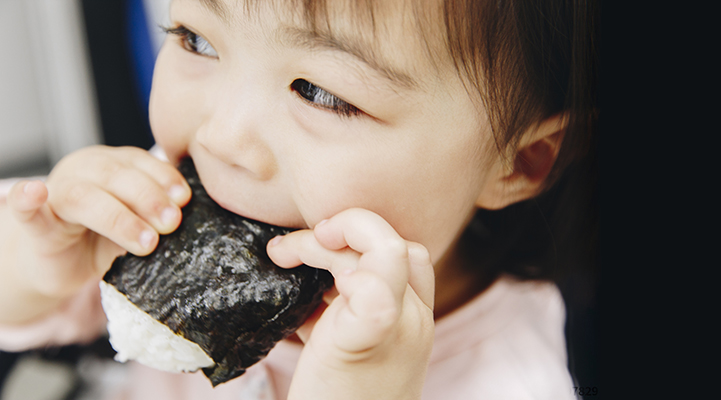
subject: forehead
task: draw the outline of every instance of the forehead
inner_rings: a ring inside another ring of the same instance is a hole
[[[403,86],[411,87],[418,83],[416,77],[431,72],[435,75],[453,65],[446,49],[446,39],[442,14],[442,3],[438,0],[416,1],[410,0],[175,0],[200,4],[230,27],[239,26],[248,18],[254,19],[262,24],[272,18],[279,24],[272,33],[277,41],[286,44],[317,49],[337,50],[351,54],[391,80]]]

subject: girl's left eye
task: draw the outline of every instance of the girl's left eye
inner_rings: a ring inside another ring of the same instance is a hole
[[[361,115],[363,112],[356,107],[325,90],[303,79],[295,79],[290,86],[300,96],[312,105],[320,108],[329,110],[337,114],[348,117]]]
[[[193,53],[204,56],[214,58],[218,58],[218,55],[215,49],[210,45],[206,39],[199,35],[182,26],[179,26],[175,28],[163,28],[166,33],[178,36],[185,49]]]

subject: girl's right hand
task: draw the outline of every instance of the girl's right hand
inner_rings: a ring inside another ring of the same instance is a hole
[[[0,232],[5,238],[0,242],[4,255],[0,255],[0,267],[4,283],[0,283],[1,298],[0,321],[7,323],[22,323],[49,312],[64,299],[77,292],[88,280],[99,278],[108,270],[116,256],[129,252],[141,256],[151,253],[158,244],[158,234],[167,234],[177,229],[182,217],[181,208],[190,200],[191,190],[182,175],[171,165],[155,158],[140,148],[95,146],[77,151],[65,157],[54,167],[45,184],[39,181],[20,181],[12,187],[7,199],[10,220]]]

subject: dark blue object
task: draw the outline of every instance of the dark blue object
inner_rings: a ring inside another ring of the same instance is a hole
[[[143,0],[127,0],[126,4],[127,10],[127,32],[131,61],[141,105],[143,105],[147,116],[155,60],[157,56],[151,39],[151,35],[148,26],[148,20],[143,2]]]

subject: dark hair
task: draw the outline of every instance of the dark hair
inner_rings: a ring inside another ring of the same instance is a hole
[[[547,182],[550,186],[570,163],[584,156],[589,148],[596,111],[597,64],[595,46],[597,7],[596,2],[583,0],[505,1],[446,0],[444,6],[449,49],[459,70],[482,96],[499,150],[517,143],[523,133],[533,124],[559,113],[566,113],[569,119],[560,153]]]
[[[562,278],[574,266],[591,265],[595,253],[596,229],[594,195],[595,185],[595,158],[588,152],[593,146],[597,115],[597,46],[599,10],[596,2],[583,0],[500,1],[446,0],[444,6],[449,48],[458,68],[474,88],[480,92],[489,116],[499,150],[516,145],[522,134],[535,123],[559,113],[565,113],[569,118],[560,152],[546,183],[548,191],[537,198],[516,204],[499,211],[480,210],[470,230],[479,236],[479,253],[483,253],[488,265],[525,278]]]

